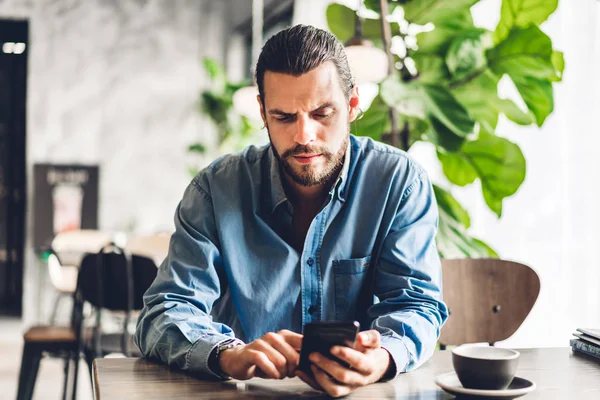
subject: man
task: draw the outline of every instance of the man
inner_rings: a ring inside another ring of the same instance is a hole
[[[198,174],[187,189],[175,213],[175,230],[168,254],[155,281],[144,297],[145,307],[139,319],[135,339],[143,354],[190,371],[223,378],[249,379],[255,376],[276,379],[297,375],[308,384],[335,397],[345,395],[360,387],[415,368],[431,356],[448,310],[441,299],[441,267],[435,244],[437,210],[431,185],[424,170],[400,150],[349,134],[350,124],[357,116],[359,99],[341,43],[330,33],[308,26],[299,25],[279,32],[265,44],[255,69],[261,112],[271,145],[220,158]],[[296,370],[304,325],[312,321],[358,319],[363,325],[355,348],[333,347],[332,354],[350,365],[348,369],[321,354],[311,354],[312,376]]]

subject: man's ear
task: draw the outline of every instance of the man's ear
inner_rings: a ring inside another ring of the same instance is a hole
[[[349,122],[353,122],[356,119],[360,112],[359,103],[359,92],[358,87],[359,86],[355,85],[352,90],[349,100]]]
[[[267,124],[266,115],[263,104],[261,100],[260,95],[257,95],[257,100],[259,104],[261,117],[263,121],[264,126],[268,125]]]

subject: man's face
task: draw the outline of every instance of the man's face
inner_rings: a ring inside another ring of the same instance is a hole
[[[264,82],[265,105],[260,104],[263,121],[268,130],[272,146],[286,174],[295,182],[303,186],[311,186],[323,184],[336,173],[342,165],[349,138],[349,124],[358,114],[358,91],[355,87],[349,99],[345,97],[335,65],[331,62],[326,62],[318,67],[298,77],[270,71],[265,71]]]

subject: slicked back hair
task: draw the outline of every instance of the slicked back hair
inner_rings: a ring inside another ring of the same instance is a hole
[[[264,86],[264,76],[266,71],[289,74],[295,76],[299,76],[310,71],[328,61],[332,61],[338,73],[341,87],[348,100],[354,86],[354,82],[343,44],[332,34],[326,31],[312,26],[302,25],[296,25],[279,32],[270,38],[264,46],[257,62],[255,79],[258,86],[260,98],[263,105],[265,97]]]

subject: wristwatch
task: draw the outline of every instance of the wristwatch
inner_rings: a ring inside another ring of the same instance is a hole
[[[229,379],[230,377],[224,373],[221,369],[219,361],[221,355],[224,351],[244,344],[244,342],[236,338],[230,338],[220,343],[215,347],[214,347],[209,356],[208,362],[208,366],[211,372],[223,379]]]

